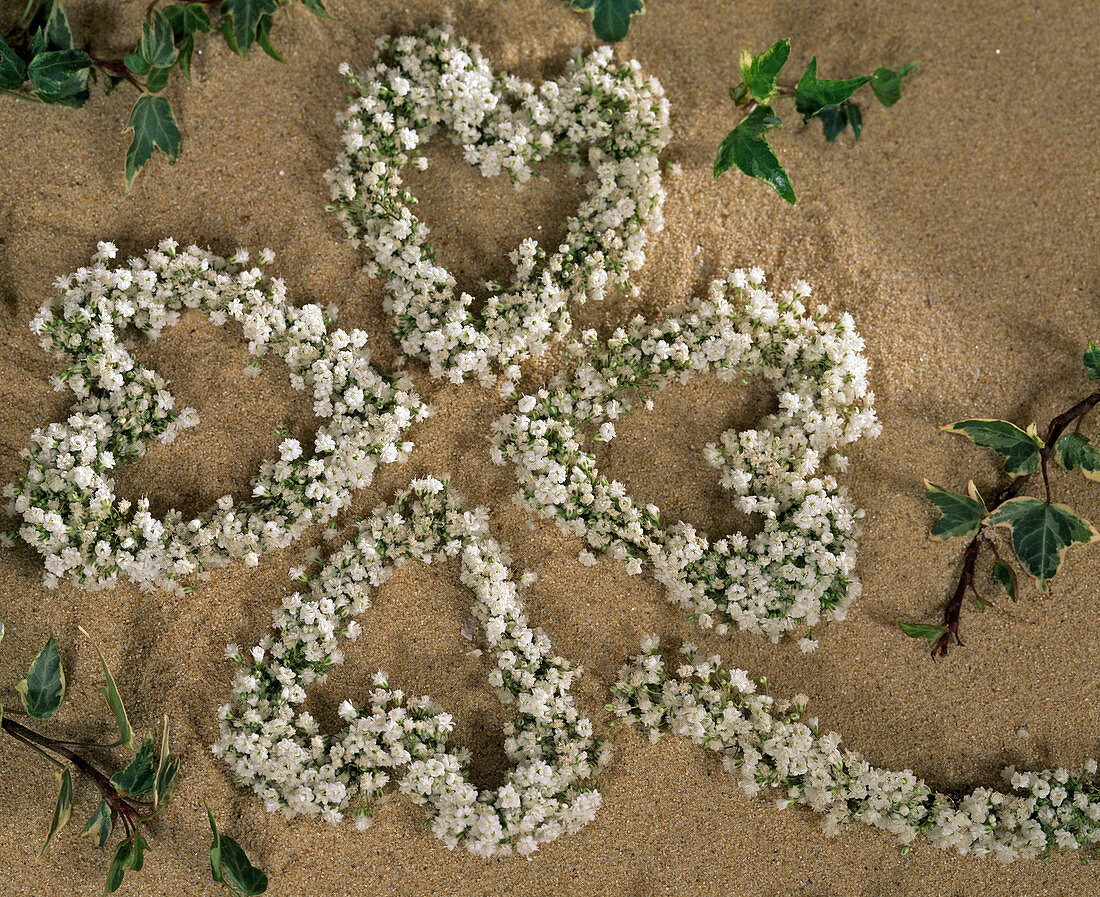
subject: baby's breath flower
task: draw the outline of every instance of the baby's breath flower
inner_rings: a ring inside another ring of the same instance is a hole
[[[270,811],[317,816],[335,825],[349,805],[357,803],[356,826],[370,823],[371,810],[391,784],[432,813],[431,831],[451,848],[460,842],[478,856],[530,852],[564,834],[574,833],[593,818],[601,801],[591,779],[598,763],[607,761],[607,750],[592,735],[591,722],[577,711],[569,690],[576,671],[555,653],[548,637],[529,623],[501,546],[488,533],[485,510],[466,511],[439,479],[418,479],[389,506],[359,522],[356,539],[335,552],[317,575],[308,579],[309,594],[285,597],[274,614],[274,634],[250,652],[255,665],[237,670],[231,703],[220,709],[221,737],[212,749],[230,765],[238,781],[254,789]],[[412,559],[428,562],[453,556],[460,558],[462,582],[474,596],[473,616],[483,631],[494,662],[489,678],[503,702],[515,708],[516,719],[505,727],[505,749],[512,765],[502,786],[481,792],[468,780],[466,752],[449,745],[454,720],[429,698],[411,700],[390,686],[384,672],[375,673],[368,705],[360,707],[345,699],[337,711],[345,726],[336,734],[321,733],[314,717],[297,709],[306,699],[305,687],[324,678],[331,666],[343,661],[339,636],[359,636],[359,623],[344,619],[369,608],[371,587],[386,581],[394,568]]]
[[[799,297],[810,294],[804,282],[777,298],[763,288],[764,272],[755,267],[712,282],[707,299],[698,299],[682,314],[651,326],[639,316],[603,343],[588,331],[570,348],[578,359],[571,379],[517,399],[516,411],[495,422],[491,456],[495,462],[513,461],[521,485],[518,502],[542,517],[554,517],[562,531],[585,540],[580,563],[591,566],[603,552],[626,563],[628,573],[637,574],[647,562],[673,602],[685,607],[703,626],[724,632],[733,624],[776,640],[786,631],[844,617],[861,588],[853,573],[861,512],[852,507],[834,476],[824,471],[824,463],[841,447],[878,432],[862,342],[849,315],[834,322],[807,313]],[[738,510],[763,516],[762,533],[752,539],[736,533],[713,542],[687,524],[662,525],[657,507],[637,505],[621,484],[602,478],[583,432],[607,442],[616,436],[613,420],[630,410],[632,402],[642,398],[649,409],[653,390],[711,368],[725,381],[763,374],[776,390],[779,409],[748,431],[729,430],[704,450],[705,460],[720,471],[722,486],[734,493]],[[817,642],[803,638],[800,648],[811,651]]]
[[[406,355],[429,361],[432,375],[460,382],[470,376],[486,383],[503,376],[505,393],[519,376],[519,363],[571,329],[570,304],[602,299],[608,287],[627,284],[631,273],[643,265],[647,234],[662,229],[663,190],[657,156],[669,140],[668,106],[658,81],[643,76],[637,64],[615,64],[609,47],[569,60],[563,78],[534,87],[514,77],[496,78],[479,49],[442,28],[381,42],[379,58],[361,78],[340,66],[359,94],[342,117],[343,136],[336,166],[327,173],[333,203],[348,236],[369,255],[368,272],[387,278],[385,306]],[[588,193],[557,247],[544,248],[528,238],[509,256],[515,268],[507,284],[498,284],[482,312],[474,312],[469,294],[456,294],[454,277],[436,259],[427,242],[428,229],[412,212],[413,196],[403,187],[401,175],[405,165],[428,166],[418,149],[435,134],[443,132],[486,177],[504,173],[519,185],[531,179],[538,163],[552,155],[592,170]]]
[[[368,484],[378,464],[404,459],[411,444],[403,441],[404,430],[427,413],[405,377],[383,376],[367,363],[361,336],[328,331],[319,307],[290,307],[281,280],[268,280],[259,268],[243,268],[248,253],[240,249],[232,262],[194,246],[180,253],[175,240],[163,240],[159,247],[115,270],[105,264],[117,253],[113,244],[100,243],[91,266],[58,281],[59,296],[42,308],[33,323],[45,346],[65,358],[69,366],[61,377],[77,397],[67,419],[32,433],[27,474],[14,489],[14,510],[24,519],[19,534],[44,557],[48,586],[65,577],[86,588],[107,588],[123,577],[149,589],[183,590],[179,580],[240,559],[254,566],[265,551],[286,547],[313,524],[329,522],[350,503],[352,491]],[[177,410],[163,378],[135,361],[121,334],[131,324],[155,339],[187,308],[202,308],[215,322],[238,321],[254,357],[271,351],[285,361],[297,388],[310,388],[321,425],[317,433],[318,455],[306,456],[297,440],[284,440],[278,461],[265,460],[252,484],[253,503],[238,506],[226,495],[204,516],[187,520],[176,510],[156,520],[143,499],[136,508],[115,496],[114,470],[143,456],[149,438],[171,443],[180,430],[199,422],[192,408]],[[260,261],[268,263],[273,255],[265,250]]]
[[[725,768],[748,794],[770,793],[781,810],[799,803],[824,815],[824,830],[834,835],[846,823],[861,822],[894,834],[906,845],[921,836],[938,846],[967,854],[994,855],[1004,863],[1018,857],[1035,857],[1054,849],[1097,849],[1100,839],[1100,784],[1095,780],[1096,760],[1086,762],[1084,777],[1059,768],[1029,774],[1006,768],[1004,778],[1015,794],[980,787],[956,796],[937,792],[909,769],[899,772],[874,767],[857,752],[842,748],[839,734],[819,732],[816,719],[804,719],[807,699],[801,694],[788,704],[777,704],[772,697],[759,692],[745,671],[725,669],[718,655],[699,662],[690,650],[673,675],[666,667],[654,636],[642,642],[642,652],[620,670],[609,708],[620,718],[643,727],[654,742],[665,732],[683,735],[696,744],[720,754]]]

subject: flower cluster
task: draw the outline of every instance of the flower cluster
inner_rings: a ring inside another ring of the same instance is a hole
[[[822,305],[810,314],[803,305],[811,290],[803,281],[777,298],[763,288],[763,271],[755,269],[712,282],[708,298],[696,300],[684,314],[651,326],[639,317],[601,344],[593,331],[585,332],[572,381],[560,377],[535,395],[527,395],[494,425],[493,460],[514,462],[521,486],[519,502],[587,543],[580,560],[595,564],[595,551],[626,561],[628,572],[636,574],[648,560],[673,601],[695,614],[702,626],[724,632],[733,624],[776,640],[787,630],[827,619],[841,620],[861,588],[853,573],[860,512],[853,509],[833,476],[822,471],[826,462],[842,470],[846,459],[835,450],[879,429],[867,384],[867,363],[850,315],[830,322]],[[722,433],[720,445],[707,445],[706,459],[721,471],[721,484],[735,494],[738,509],[763,516],[762,531],[752,539],[738,533],[712,543],[684,522],[662,528],[657,507],[636,505],[621,484],[601,477],[581,426],[607,442],[615,436],[614,420],[631,410],[632,396],[646,396],[669,381],[712,368],[723,381],[762,374],[778,393],[779,411],[766,417],[757,429]],[[812,636],[802,639],[804,651],[815,646]]]
[[[613,690],[613,709],[620,717],[643,726],[655,742],[664,730],[690,738],[693,743],[722,754],[725,769],[739,775],[739,785],[750,794],[771,790],[782,809],[799,803],[825,815],[825,831],[835,833],[842,824],[858,821],[891,832],[907,845],[919,836],[963,854],[994,855],[1002,861],[1077,848],[1100,849],[1100,788],[1096,760],[1089,760],[1082,775],[1073,775],[1064,768],[1028,773],[1009,768],[1003,774],[1011,793],[980,787],[956,797],[935,791],[909,770],[898,772],[875,768],[856,752],[841,748],[837,733],[821,734],[815,719],[804,720],[806,697],[782,704],[759,692],[744,670],[725,670],[718,655],[699,661],[691,644],[681,648],[687,660],[671,675],[658,651],[656,636],[643,641],[643,653],[622,669]]]
[[[579,713],[569,692],[576,670],[554,652],[543,630],[531,627],[499,544],[489,534],[486,510],[467,511],[448,492],[446,482],[417,480],[391,504],[360,523],[355,541],[346,543],[312,579],[303,575],[309,592],[290,594],[273,614],[275,632],[250,651],[253,664],[247,666],[236,645],[226,652],[241,665],[233,685],[233,703],[221,708],[221,736],[213,750],[228,762],[240,783],[252,787],[270,811],[320,816],[335,825],[354,798],[360,804],[355,813],[360,828],[370,824],[371,806],[394,776],[400,791],[432,812],[432,832],[451,848],[461,841],[475,855],[528,854],[560,835],[575,832],[593,818],[601,800],[591,781],[596,763],[607,760],[588,719]],[[362,628],[354,618],[370,606],[370,590],[388,580],[396,567],[411,559],[429,563],[448,556],[460,558],[461,580],[474,596],[473,611],[496,663],[488,676],[502,702],[515,708],[515,722],[505,726],[505,751],[512,765],[502,787],[482,793],[466,777],[467,752],[449,747],[452,718],[427,697],[409,700],[378,672],[367,707],[344,701],[339,712],[348,725],[336,735],[321,734],[313,716],[296,708],[306,699],[306,687],[325,678],[329,666],[344,660],[339,637],[357,638]]]
[[[243,251],[227,260],[193,246],[180,253],[174,240],[164,240],[157,248],[117,269],[107,266],[116,253],[114,245],[101,242],[91,264],[58,281],[59,297],[42,308],[31,324],[43,347],[62,356],[69,364],[53,385],[60,390],[67,384],[77,398],[67,420],[35,431],[27,451],[28,473],[6,489],[14,513],[22,516],[21,536],[45,557],[47,586],[65,577],[86,588],[112,587],[123,576],[147,589],[181,590],[179,579],[242,558],[253,566],[264,551],[285,547],[312,524],[328,521],[349,504],[352,491],[369,483],[378,464],[401,460],[413,446],[401,437],[413,421],[428,414],[404,377],[385,377],[370,365],[363,331],[331,331],[320,306],[289,307],[281,280],[268,280],[259,267],[245,267],[249,255]],[[253,356],[272,351],[287,363],[294,388],[310,388],[320,425],[311,456],[295,438],[282,440],[279,460],[266,460],[253,482],[254,502],[239,507],[226,495],[204,517],[186,520],[177,510],[155,519],[144,497],[135,504],[115,498],[114,470],[143,456],[149,438],[171,442],[180,430],[198,422],[193,409],[176,410],[164,379],[134,360],[121,335],[129,325],[154,339],[187,308],[201,308],[219,325],[232,319],[240,323]],[[270,264],[274,254],[265,249],[259,263]]]
[[[571,328],[569,304],[601,299],[610,286],[627,284],[629,275],[643,264],[648,231],[661,230],[663,198],[657,155],[669,140],[668,107],[658,81],[643,77],[637,62],[615,64],[608,46],[569,61],[563,78],[536,86],[511,75],[495,76],[479,49],[439,29],[377,42],[380,56],[361,78],[342,68],[359,94],[339,120],[344,131],[338,164],[327,173],[334,203],[349,236],[371,256],[366,270],[387,280],[385,305],[405,353],[429,361],[432,374],[459,382],[471,375],[486,383],[503,375],[505,392],[519,376],[519,363]],[[504,172],[519,185],[531,178],[539,162],[554,153],[573,164],[578,175],[586,162],[592,172],[584,200],[554,252],[548,252],[528,238],[509,256],[515,267],[510,284],[488,283],[494,293],[481,311],[473,311],[469,294],[455,295],[455,278],[438,262],[426,240],[429,229],[410,211],[414,198],[402,185],[401,170],[412,161],[427,167],[419,149],[438,131],[464,149],[466,160],[488,177]]]

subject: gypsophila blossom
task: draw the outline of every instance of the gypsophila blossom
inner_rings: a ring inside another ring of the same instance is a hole
[[[825,815],[824,831],[835,835],[841,825],[858,821],[894,834],[906,845],[920,836],[938,846],[965,854],[994,855],[1003,862],[1070,849],[1100,850],[1100,789],[1096,760],[1089,760],[1079,775],[1062,768],[1023,773],[1010,766],[1002,774],[1010,792],[981,787],[954,796],[935,791],[909,769],[899,772],[876,768],[857,753],[842,747],[837,733],[822,734],[815,719],[803,721],[807,702],[804,695],[782,704],[759,692],[745,671],[724,669],[720,655],[698,660],[692,647],[684,645],[685,660],[670,674],[653,635],[643,642],[643,652],[622,668],[613,690],[613,711],[629,723],[640,724],[654,742],[667,732],[687,737],[694,743],[721,754],[726,770],[738,776],[740,786],[750,794],[772,794],[781,809],[799,803]]]
[[[35,430],[24,454],[29,472],[6,489],[12,512],[22,517],[20,535],[45,558],[47,586],[66,578],[88,588],[112,587],[122,577],[149,589],[181,590],[180,579],[241,559],[253,566],[263,552],[287,546],[312,524],[328,522],[350,503],[352,491],[368,485],[378,464],[402,460],[413,446],[401,438],[412,422],[428,414],[405,377],[385,377],[370,365],[364,331],[331,330],[319,305],[289,306],[281,279],[268,279],[259,267],[246,268],[246,251],[227,260],[194,246],[180,253],[174,240],[165,240],[155,249],[117,269],[107,266],[117,249],[101,241],[91,264],[57,281],[59,296],[41,309],[31,324],[42,345],[68,361],[54,387],[68,386],[77,398],[66,421]],[[311,390],[319,425],[314,453],[306,455],[297,439],[283,438],[278,460],[265,460],[252,483],[254,500],[239,507],[226,495],[205,515],[190,520],[174,509],[161,520],[150,514],[146,497],[135,504],[116,498],[114,470],[143,456],[149,438],[171,443],[179,431],[198,422],[194,409],[176,410],[165,380],[135,360],[122,334],[129,325],[155,340],[187,307],[205,310],[215,324],[238,321],[253,356],[272,352],[287,363],[293,388]],[[265,266],[274,256],[265,249],[259,261]]]
[[[712,282],[707,299],[698,299],[681,315],[652,326],[639,317],[604,343],[590,330],[576,348],[580,358],[570,379],[559,375],[548,387],[519,399],[516,410],[494,423],[492,455],[495,462],[512,461],[521,484],[518,502],[584,541],[580,562],[592,565],[600,552],[624,561],[633,575],[648,561],[672,601],[690,611],[703,626],[725,632],[731,624],[776,640],[791,628],[842,619],[861,588],[853,573],[860,512],[854,509],[834,477],[824,472],[825,464],[837,465],[839,448],[879,431],[867,382],[868,363],[850,315],[829,321],[824,305],[809,313],[804,304],[811,290],[803,281],[777,298],[763,288],[763,272],[756,268]],[[753,539],[736,533],[713,543],[685,522],[663,527],[655,505],[639,506],[620,483],[602,477],[581,428],[606,441],[614,437],[614,420],[630,411],[634,398],[647,397],[671,380],[686,381],[692,374],[710,369],[724,382],[761,374],[777,392],[779,410],[748,431],[728,430],[704,451],[707,460],[721,472],[721,485],[733,492],[737,509],[763,517],[762,531]]]
[[[338,120],[343,133],[337,165],[327,173],[333,202],[349,237],[369,255],[368,273],[386,278],[385,310],[394,317],[396,334],[406,355],[428,360],[432,374],[457,383],[471,375],[488,384],[501,375],[505,393],[519,376],[519,363],[571,328],[569,304],[601,299],[609,287],[628,284],[630,274],[642,266],[648,233],[662,229],[663,192],[657,156],[669,140],[668,106],[658,81],[642,76],[638,62],[615,63],[609,46],[569,60],[563,78],[536,86],[513,75],[495,75],[480,51],[443,28],[377,41],[379,57],[361,76],[341,67],[359,94]],[[528,238],[509,256],[515,268],[509,284],[487,283],[492,294],[481,311],[471,309],[472,296],[455,293],[455,280],[426,243],[428,228],[410,211],[415,199],[402,185],[401,171],[410,163],[426,168],[422,147],[438,132],[463,149],[466,160],[487,177],[504,172],[518,185],[532,178],[539,162],[555,154],[581,172],[583,162],[591,171],[586,198],[567,224],[561,242],[550,251]]]
[[[460,842],[478,856],[530,852],[560,836],[577,831],[594,817],[601,800],[592,778],[596,764],[605,760],[588,720],[576,709],[569,691],[577,671],[555,653],[545,632],[529,623],[500,545],[489,535],[487,510],[466,511],[440,480],[416,480],[394,502],[359,523],[357,537],[332,555],[317,575],[306,579],[308,591],[287,596],[273,615],[275,636],[266,638],[250,666],[238,652],[232,703],[220,709],[221,735],[213,750],[230,765],[238,782],[255,790],[270,811],[321,817],[335,825],[354,802],[360,828],[370,823],[371,807],[389,783],[431,812],[431,831],[451,849]],[[502,786],[480,793],[467,777],[468,752],[449,745],[453,719],[428,697],[409,699],[379,671],[368,702],[342,701],[338,714],[346,724],[337,734],[321,734],[313,717],[297,709],[306,698],[306,688],[324,680],[331,665],[342,662],[341,636],[354,636],[355,617],[369,608],[371,590],[387,581],[397,567],[412,559],[428,563],[447,557],[460,560],[462,582],[473,595],[473,612],[495,663],[487,678],[503,703],[514,708],[516,718],[505,726],[504,749],[511,765]]]

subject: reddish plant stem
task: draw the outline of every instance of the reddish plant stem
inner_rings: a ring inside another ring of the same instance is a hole
[[[968,588],[978,594],[974,585],[975,570],[982,543],[992,544],[980,528],[965,549],[962,568],[955,592],[944,608],[943,621],[946,630],[932,646],[932,656],[946,656],[952,637],[958,645],[962,645],[958,632],[963,603]],[[1040,450],[1040,463],[1046,495],[1046,504],[1051,503],[1048,469],[1049,458],[1058,440],[1070,424],[1075,422],[1079,426],[1082,419],[1100,403],[1100,391],[1096,391],[1049,422],[1047,438]],[[1000,491],[988,506],[991,511],[1019,494],[1033,474],[1027,474],[1016,478]]]
[[[18,740],[32,743],[70,762],[76,769],[94,782],[105,800],[112,809],[123,821],[128,838],[140,823],[140,812],[123,798],[107,776],[78,754],[70,750],[62,743],[41,735],[5,716],[0,723],[0,728]]]

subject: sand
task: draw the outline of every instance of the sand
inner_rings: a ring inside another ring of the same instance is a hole
[[[247,570],[237,564],[185,598],[42,588],[40,559],[25,546],[0,551],[3,681],[14,682],[51,631],[66,657],[71,694],[53,729],[88,738],[110,733],[94,654],[76,626],[88,628],[111,660],[138,729],[153,729],[168,712],[184,767],[174,803],[152,830],[153,852],[123,894],[211,895],[202,800],[272,878],[271,895],[786,895],[862,897],[1097,894],[1099,872],[1073,855],[1004,866],[919,844],[906,856],[891,837],[858,826],[829,840],[813,814],[742,795],[714,757],[677,738],[652,747],[634,729],[610,728],[603,706],[616,670],[646,632],[692,640],[767,679],[775,695],[810,694],[812,712],[878,765],[914,769],[941,790],[997,784],[1001,766],[1078,765],[1098,748],[1100,624],[1095,608],[1100,551],[1074,550],[1048,596],[1026,587],[1020,601],[963,617],[965,645],[938,664],[896,628],[899,620],[934,620],[953,581],[959,546],[931,542],[922,476],[958,490],[970,476],[986,490],[1000,482],[991,454],[938,431],[939,424],[972,415],[1045,422],[1088,392],[1078,357],[1097,325],[1100,174],[1094,139],[1100,84],[1089,66],[1100,32],[1091,3],[731,3],[654,0],[619,49],[662,80],[671,102],[674,137],[665,156],[684,170],[667,181],[666,230],[654,239],[637,300],[614,295],[584,316],[605,331],[634,314],[671,310],[729,267],[761,264],[777,286],[805,276],[834,308],[852,312],[867,342],[883,435],[856,448],[847,482],[867,517],[858,568],[866,590],[846,622],[821,629],[815,655],[748,636],[706,637],[669,604],[651,576],[630,577],[610,558],[589,570],[576,561],[577,544],[513,506],[514,474],[489,462],[485,434],[505,405],[492,390],[434,382],[417,363],[410,367],[437,415],[411,432],[417,446],[407,465],[386,467],[341,524],[387,500],[413,476],[449,473],[466,501],[491,507],[494,533],[511,545],[516,568],[539,573],[528,606],[565,655],[585,668],[577,700],[615,747],[615,762],[600,780],[605,803],[593,825],[526,858],[485,861],[442,847],[423,826],[424,813],[399,796],[382,808],[369,832],[268,815],[209,752],[231,676],[223,645],[258,641],[295,565],[321,541],[319,533]],[[336,154],[335,114],[345,100],[338,62],[365,63],[375,36],[435,22],[452,22],[497,64],[533,78],[555,75],[570,47],[596,43],[586,22],[555,0],[396,3],[331,0],[332,22],[318,22],[300,8],[280,17],[273,34],[285,66],[256,53],[244,64],[207,39],[190,82],[169,88],[185,137],[178,164],[156,159],[127,198],[120,177],[129,94],[100,95],[78,112],[0,101],[0,481],[23,473],[18,454],[34,428],[61,418],[70,400],[48,385],[57,363],[38,348],[27,326],[57,277],[85,263],[100,238],[137,253],[167,235],[219,249],[272,247],[293,302],[337,302],[343,324],[366,327],[377,365],[392,366],[396,348],[381,307],[381,284],[362,273],[358,253],[340,238],[321,176]],[[149,494],[156,509],[202,510],[227,490],[242,498],[279,425],[308,436],[313,418],[276,363],[248,380],[240,334],[191,318],[140,350],[203,422],[119,478],[126,495]],[[369,639],[314,698],[324,719],[380,665],[411,691],[428,690],[459,719],[458,739],[472,747],[474,779],[489,785],[501,775],[500,710],[460,632],[469,610],[454,567],[410,567],[382,590],[364,622]],[[847,74],[920,60],[894,110],[866,103],[864,139],[826,145],[817,127],[790,126],[773,136],[801,200],[794,209],[737,173],[713,181],[709,165],[736,114],[727,96],[739,47],[759,48],[790,34],[796,71],[816,52],[824,72]],[[751,423],[771,399],[702,377],[661,394],[653,413],[632,418],[600,460],[638,496],[712,533],[739,524],[700,448],[732,423]],[[577,192],[559,172],[519,195],[501,181],[486,182],[445,149],[434,147],[433,166],[413,184],[441,255],[467,287],[501,269],[501,253],[529,233],[549,232],[569,214]],[[109,858],[76,834],[93,805],[91,787],[79,783],[73,824],[35,866],[54,787],[48,766],[0,739],[0,895],[98,895]],[[101,55],[124,50],[145,4],[73,2],[73,20]],[[1100,491],[1080,478],[1062,477],[1058,495],[1100,520]],[[532,366],[525,384],[538,385],[550,364]]]

